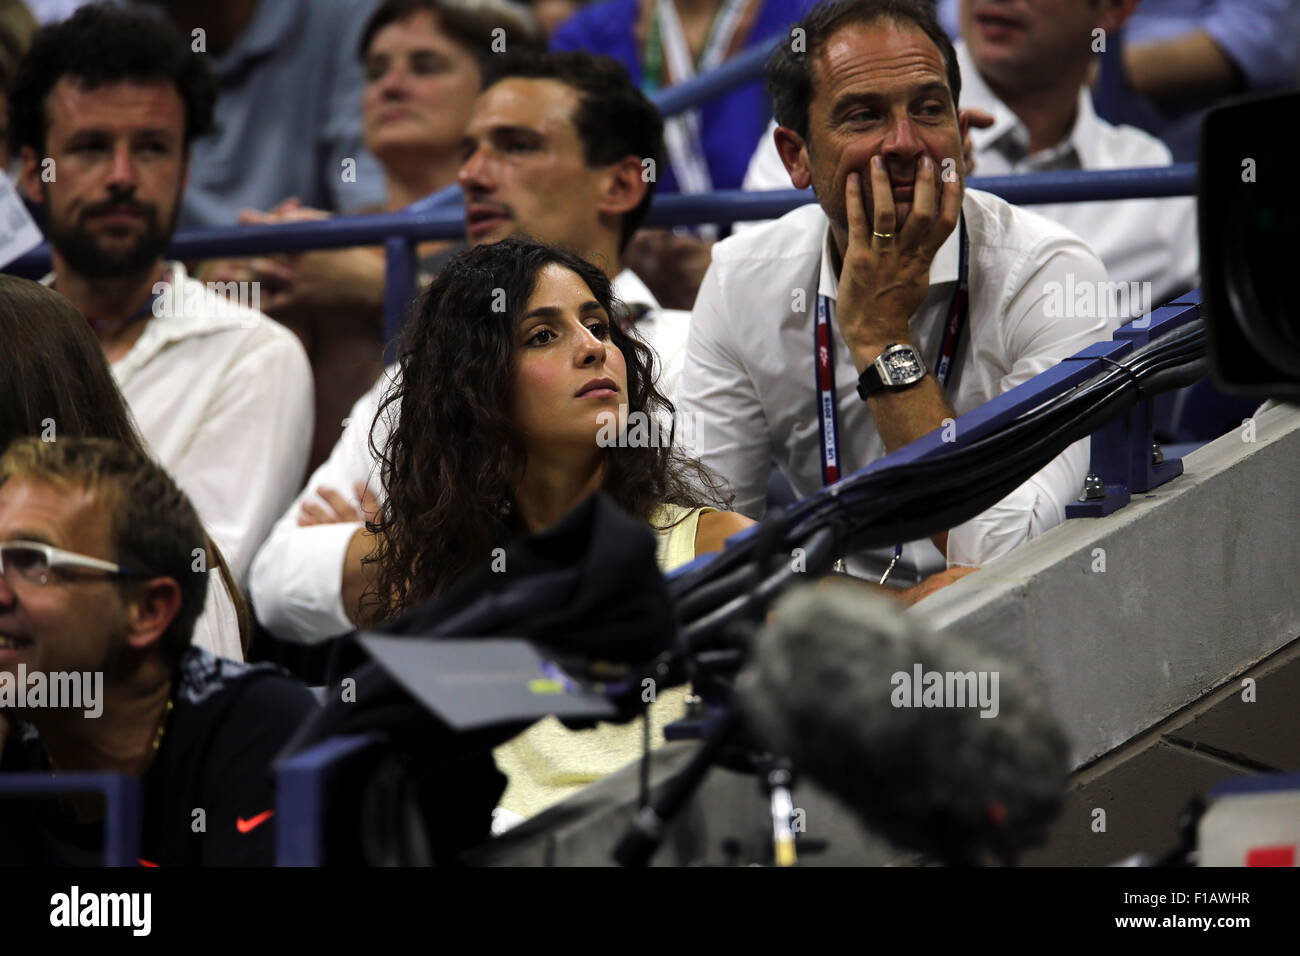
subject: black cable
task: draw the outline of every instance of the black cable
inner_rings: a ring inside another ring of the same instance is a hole
[[[970,469],[988,470],[970,459],[988,457],[994,460],[998,469],[1004,467],[1005,461],[1024,448],[1015,448],[1025,437],[1026,431],[1051,432],[1060,429],[1062,416],[1069,415],[1076,405],[1091,399],[1094,389],[1087,386],[1081,386],[1065,396],[1070,401],[1052,409],[1046,421],[1036,421],[1047,408],[1047,404],[990,435],[950,452],[943,452],[923,460],[863,476],[860,485],[847,487],[836,502],[817,501],[818,509],[823,515],[831,510],[842,511],[846,501],[861,495],[879,499],[883,482],[912,485],[919,481],[933,480],[934,475],[951,478],[956,471],[962,473],[958,480],[970,479]],[[1143,372],[1136,381],[1126,372],[1109,374],[1096,389],[1112,391],[1098,404],[1105,405],[1105,399],[1121,398],[1125,387],[1141,388],[1143,379],[1147,381],[1147,393],[1156,384],[1165,389],[1201,378],[1202,362],[1198,359],[1199,349],[1186,352],[1194,358],[1188,365],[1192,370],[1158,382],[1151,380],[1153,373]],[[1154,369],[1161,363],[1144,359],[1141,365]],[[801,515],[796,518],[796,527],[803,528]],[[1117,388],[1111,383],[1121,378]],[[1134,397],[1127,404],[1137,404]]]
[[[850,478],[832,492],[786,509],[749,538],[669,585],[678,599],[679,633],[675,647],[653,662],[652,671],[661,676],[678,672],[710,654],[709,665],[691,669],[715,679],[739,669],[746,655],[734,648],[712,653],[708,645],[737,621],[756,619],[796,578],[825,574],[836,554],[929,536],[956,526],[987,510],[1069,447],[1156,394],[1200,380],[1205,374],[1205,329],[1199,321],[1168,334],[1127,355],[1122,363],[1101,357],[1111,367],[978,439],[916,461]],[[624,865],[644,865],[663,839],[664,827],[696,788],[734,727],[735,711],[731,710],[725,723],[709,735],[686,769],[668,784],[657,807],[647,806],[649,751],[643,752],[641,775],[642,808],[614,855]],[[804,547],[804,566],[796,571],[793,561],[769,559],[797,547]]]
[[[869,527],[858,529],[845,544],[846,551],[885,546],[899,540],[912,540],[940,532],[974,517],[1012,491],[1056,457],[1064,447],[1092,433],[1115,417],[1114,402],[1100,408],[1085,411],[1057,433],[1021,450],[1012,468],[1000,460],[973,474],[971,469],[950,472],[949,480],[923,492],[909,490],[890,496],[878,496],[873,503]],[[1125,411],[1138,403],[1136,395],[1121,396]],[[889,523],[888,516],[901,511],[908,516],[906,522]],[[860,511],[859,516],[865,520],[868,516]]]
[[[798,577],[816,577],[828,571],[834,559],[835,532],[829,528],[823,528],[812,534],[804,544],[805,556],[804,570],[795,570],[792,566],[793,562],[784,562],[778,565],[775,572],[751,591],[737,596],[692,622],[683,621],[683,626],[679,633],[678,646],[688,652],[696,650],[730,621],[765,609],[771,600]]]
[[[659,801],[653,806],[642,807],[613,851],[614,860],[624,867],[645,866],[663,841],[665,827],[674,819],[703,780],[720,752],[739,724],[739,716],[735,708],[728,708],[711,731],[683,770],[664,784]]]
[[[990,456],[1006,460],[1008,447],[1013,448],[1028,434],[1053,432],[1076,411],[1076,407],[1092,401],[1098,392],[1104,393],[1095,403],[1101,404],[1120,397],[1128,384],[1140,389],[1142,378],[1134,380],[1126,373],[1112,373],[1095,386],[1080,386],[1065,396],[1066,402],[1050,409],[1044,406],[989,435],[950,451],[943,451],[920,461],[909,463],[864,477],[897,482],[910,482],[937,474],[950,473],[954,466],[969,466],[982,457]],[[1186,377],[1195,380],[1191,373]],[[1144,373],[1145,378],[1154,373]]]
[[[925,459],[868,474],[802,507],[796,503],[785,514],[793,526],[785,544],[794,546],[821,527],[833,527],[835,543],[883,538],[883,543],[922,537],[926,532],[914,532],[904,539],[897,536],[902,528],[928,527],[938,519],[948,522],[927,533],[937,533],[976,515],[1015,488],[1064,449],[1155,393],[1200,379],[1204,373],[1204,327],[1197,322],[1173,331],[1133,352],[1114,368],[1048,401],[987,436]],[[748,541],[723,553],[730,576],[729,586],[703,591],[718,570],[711,562],[682,583],[682,598],[694,598],[682,620],[691,639],[718,631],[732,616],[753,613],[754,602],[737,595],[736,586],[754,577],[744,573],[744,562],[752,559]],[[909,517],[908,523],[881,521],[902,510],[922,513],[922,518]],[[952,516],[977,508],[958,520]],[[709,612],[714,597],[723,598]],[[1008,469],[1009,459],[1020,466]]]
[[[1178,330],[1131,354],[1126,361],[1132,366],[1132,374],[1122,366],[1115,372],[1099,373],[1098,377],[1052,399],[976,443],[967,443],[962,446],[919,461],[889,469],[888,473],[911,476],[977,450],[991,440],[1004,440],[1013,436],[1023,429],[1098,391],[1104,392],[1115,388],[1115,383],[1122,380],[1132,381],[1135,374],[1139,379],[1147,373],[1147,368],[1166,361],[1181,365],[1184,358],[1191,359],[1204,354],[1203,330],[1193,326]]]

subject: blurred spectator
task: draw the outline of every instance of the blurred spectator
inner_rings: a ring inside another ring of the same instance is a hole
[[[1293,0],[1143,0],[1123,35],[1123,59],[1126,84],[1136,95],[1119,98],[1116,121],[1136,124],[1163,138],[1177,161],[1197,161],[1201,120],[1206,106],[1231,94],[1297,86],[1300,81],[1300,5]]]
[[[0,176],[7,172],[9,161],[7,138],[8,124],[8,104],[5,92],[15,73],[18,63],[28,47],[36,27],[36,22],[26,4],[19,0],[0,0]]]
[[[986,110],[996,117],[993,127],[972,132],[981,175],[1065,169],[1102,169],[1169,165],[1173,159],[1168,148],[1156,138],[1132,126],[1114,126],[1096,116],[1087,82],[1093,62],[1092,37],[1097,29],[1117,36],[1137,0],[1098,0],[1082,4],[1075,0],[1026,0],[1016,6],[1014,20],[996,19],[1003,10],[992,0],[963,0],[961,8],[966,44],[958,44],[958,59],[965,82],[963,104]],[[1150,302],[1130,302],[1129,314],[1135,317],[1196,286],[1198,269],[1195,198],[1178,198],[1036,205],[1028,208],[1064,225],[1083,238],[1102,259],[1112,281],[1151,283]]]
[[[380,208],[392,212],[456,183],[462,137],[487,73],[503,56],[544,47],[538,25],[527,12],[507,0],[384,0],[365,28],[358,54],[364,64],[366,79],[363,119],[367,145],[382,162],[386,176],[387,200]]]
[[[662,146],[659,113],[630,82],[621,66],[608,58],[571,54],[521,54],[504,61],[479,98],[464,138],[460,182],[465,195],[468,236],[474,246],[525,235],[574,250],[603,270],[627,310],[619,319],[655,351],[658,389],[675,401],[690,315],[661,308],[633,271],[621,266],[620,253],[648,209],[654,185],[642,178],[642,158],[657,156]],[[393,377],[386,375],[351,409],[349,424],[326,463],[314,473],[295,503],[284,513],[256,558],[250,581],[254,607],[263,626],[280,638],[313,644],[352,629],[364,583],[362,564],[375,539],[363,524],[385,500],[375,458],[386,446],[391,420],[376,414]]]
[[[214,88],[204,63],[165,21],[112,7],[88,6],[64,22],[40,30],[11,89],[11,143],[19,153],[26,192],[43,205],[55,271],[45,279],[76,306],[93,328],[151,451],[186,491],[241,583],[257,546],[299,486],[312,431],[311,367],[292,333],[247,305],[256,302],[257,287],[243,288],[237,304],[188,277],[182,264],[161,258],[172,234],[192,143],[210,124]]]
[[[565,22],[584,5],[584,0],[532,0],[531,9],[545,37],[549,38],[561,24]]]
[[[32,281],[0,275],[0,396],[0,453],[17,438],[39,436],[49,441],[70,437],[105,438],[121,442],[144,455],[148,453],[98,343],[82,315],[62,296]],[[209,540],[206,547],[211,577],[208,598],[194,631],[194,643],[218,655],[241,661],[248,642],[247,609],[219,548]]]
[[[356,56],[359,35],[374,5],[374,0],[228,0],[217,4],[202,0],[155,0],[138,6],[157,6],[177,25],[191,49],[205,54],[219,85],[214,130],[197,140],[180,220],[181,227],[234,224],[241,208],[266,209],[294,196],[305,205],[333,211],[349,211],[383,201],[383,180],[378,164],[363,146],[359,116],[363,74]]]
[[[647,94],[671,86],[713,69],[743,50],[787,32],[808,4],[808,0],[604,0],[582,9],[555,32],[550,43],[555,50],[583,50],[613,56],[625,65],[634,80]],[[750,156],[771,114],[771,105],[760,80],[756,79],[709,100],[700,108],[667,119],[665,129],[666,160],[657,171],[660,193],[697,193],[740,188]],[[639,235],[627,257],[666,307],[690,309],[708,263],[712,234],[648,230]]]
[[[386,0],[377,7],[362,32],[356,55],[363,65],[366,79],[360,106],[366,145],[382,166],[386,201],[358,212],[396,211],[455,182],[462,136],[489,61],[500,58],[501,41],[507,50],[540,48],[542,42],[526,12],[503,0],[479,0],[469,3],[446,0]],[[199,273],[204,279],[220,282],[250,280],[262,283],[262,310],[294,331],[306,347],[316,382],[316,426],[307,472],[322,464],[338,438],[348,409],[377,378],[382,368],[381,342],[385,263],[382,246],[328,250],[208,263]],[[419,244],[419,285],[426,285],[463,242],[436,240]],[[290,200],[268,213],[244,211],[240,221],[266,223],[328,218],[329,214]]]
[[[1125,88],[1105,120],[1137,126],[1163,139],[1177,162],[1195,162],[1198,158],[1200,122],[1206,107],[1236,93],[1291,87],[1300,82],[1300,5],[1294,0],[1120,0],[1125,7],[1136,7],[1121,34],[1108,36],[1108,42],[1120,41]],[[939,0],[939,9],[947,29],[955,37],[960,26],[957,0]],[[1092,6],[1116,0],[1087,0]]]
[[[681,311],[663,309],[634,271],[623,264],[623,255],[649,209],[657,184],[646,173],[646,160],[657,161],[664,148],[662,120],[652,103],[632,84],[626,71],[611,58],[580,53],[525,54],[506,59],[488,80],[463,139],[459,180],[465,199],[467,236],[474,246],[513,236],[528,236],[575,251],[604,270],[613,281],[616,295],[627,308],[620,320],[655,349],[659,388],[675,400],[690,315]]]
[[[88,0],[27,0],[27,5],[31,10],[39,24],[43,25],[63,20],[70,16],[81,6],[85,5]]]
[[[191,644],[192,630],[207,593],[206,574],[194,573],[191,554],[204,545],[205,535],[192,506],[162,468],[126,445],[103,439],[63,437],[54,443],[26,437],[12,444],[0,462],[0,672],[25,684],[35,672],[48,675],[50,687],[76,682],[81,700],[51,699],[5,713],[12,726],[0,743],[0,772],[109,772],[140,778],[142,796],[140,862],[149,865],[269,865],[274,858],[274,791],[271,762],[315,704],[307,690],[272,667],[224,661]],[[102,803],[97,796],[70,794],[59,800],[27,797],[0,814],[0,864],[91,866],[103,861]],[[199,809],[205,826],[193,826]]]
[[[1172,161],[1168,148],[1152,135],[1128,126],[1116,127],[1097,117],[1086,81],[1093,62],[1092,37],[1095,28],[1115,35],[1132,7],[1132,0],[1105,0],[1095,3],[1072,0],[1022,0],[1013,7],[998,0],[963,0],[961,7],[967,41],[954,44],[963,82],[961,107],[986,111],[995,119],[990,127],[971,130],[975,164],[981,176],[1057,170],[1168,166]],[[1112,281],[1150,283],[1150,297],[1125,295],[1127,312],[1134,317],[1196,286],[1198,267],[1195,199],[1181,198],[1031,205],[1026,207],[1063,225],[1086,241],[1104,262]],[[746,180],[746,189],[789,189],[790,181],[770,135],[756,153]]]
[[[808,0],[605,0],[583,8],[556,31],[550,44],[554,50],[580,50],[612,56],[626,67],[635,83],[648,93],[677,84],[716,67],[745,49],[787,32],[800,15]],[[753,147],[771,114],[771,105],[759,79],[753,80],[707,102],[700,110],[667,120],[664,136],[668,160],[658,172],[659,192],[697,192],[739,188]]]

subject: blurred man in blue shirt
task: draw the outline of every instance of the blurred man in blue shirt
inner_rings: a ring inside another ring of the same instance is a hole
[[[746,49],[789,30],[809,4],[804,0],[608,0],[583,8],[555,31],[551,39],[552,50],[577,50],[613,56],[625,66],[635,82],[647,95],[712,69]],[[772,107],[758,77],[706,103],[693,119],[683,119],[675,136],[666,130],[669,161],[658,177],[659,192],[699,192],[740,188],[750,156],[770,117]]]
[[[356,55],[360,35],[376,0],[230,0],[219,5],[195,0],[162,0],[156,3],[191,40],[192,49],[205,54],[219,85],[214,131],[194,143],[188,184],[179,222],[181,228],[235,224],[241,208],[268,209],[293,196],[309,207],[344,212],[384,201],[386,184],[377,162],[364,148],[360,120],[363,74]]]
[[[1109,109],[1099,102],[1099,113],[1111,123],[1135,125],[1161,138],[1169,147],[1176,162],[1197,161],[1200,123],[1207,107],[1223,97],[1245,92],[1290,87],[1300,82],[1300,5],[1294,0],[1086,0],[1094,6],[1101,3],[1136,8],[1122,30],[1123,84]],[[959,36],[958,0],[939,0],[938,11],[946,30],[954,37]],[[1013,13],[1017,0],[987,0],[982,5],[993,13],[1001,7]]]

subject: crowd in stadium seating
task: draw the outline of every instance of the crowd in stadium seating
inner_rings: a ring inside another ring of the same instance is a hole
[[[357,212],[397,211],[456,182],[464,130],[485,77],[499,57],[493,53],[493,30],[505,29],[513,52],[542,47],[533,22],[511,3],[489,1],[473,6],[447,5],[436,15],[427,3],[386,3],[371,16],[350,52],[365,73],[359,101],[364,147],[382,170],[383,195],[379,201],[358,207]],[[207,281],[258,282],[262,311],[294,331],[306,347],[316,383],[315,427],[307,471],[322,464],[339,436],[350,407],[376,381],[382,368],[383,249],[376,247],[299,253],[205,263],[199,274]],[[240,210],[240,223],[267,223],[324,219],[332,214],[293,192],[271,206]],[[418,269],[425,285],[462,243],[434,240],[420,244]]]
[[[273,845],[271,762],[314,703],[302,684],[261,657],[319,676],[290,646],[320,649],[356,627],[377,626],[444,592],[516,536],[548,528],[598,489],[653,530],[664,572],[712,551],[764,514],[773,464],[801,497],[955,420],[1197,282],[1194,201],[1185,198],[1019,207],[965,185],[971,175],[1166,165],[1183,155],[1184,120],[1227,93],[1296,83],[1300,27],[1292,5],[1242,0],[1238,17],[1213,0],[939,0],[776,0],[536,0],[296,0],[77,4],[0,2],[0,112],[13,182],[50,242],[53,269],[43,282],[0,278],[0,676],[17,668],[104,672],[105,718],[53,710],[0,711],[0,770],[108,770],[144,778],[143,863],[270,862]],[[183,263],[164,256],[177,227],[313,221],[357,211],[396,211],[450,186],[464,196],[465,239],[420,244],[420,291],[392,366],[383,367],[384,256],[379,248],[324,250]],[[1077,443],[989,511],[938,536],[848,558],[849,571],[911,604],[1060,524],[1088,469],[1087,441]],[[494,751],[509,780],[499,821],[534,815],[636,757],[640,723],[572,732],[550,718]],[[654,194],[738,188],[813,188],[808,206],[734,232],[641,229]],[[0,828],[0,863],[93,860],[99,843],[96,806],[75,800],[33,806],[33,826]],[[708,69],[794,26],[759,81],[742,85],[697,110],[663,120],[646,95]],[[1091,311],[1055,307],[1049,288],[1135,283],[1155,291],[1123,312],[1099,295]],[[677,426],[677,442],[604,442],[610,413]],[[1095,38],[1126,35],[1134,39],[1101,67],[1131,71],[1102,116]],[[654,744],[685,709],[682,693],[662,693],[648,712]],[[1146,110],[1147,131],[1111,122]]]

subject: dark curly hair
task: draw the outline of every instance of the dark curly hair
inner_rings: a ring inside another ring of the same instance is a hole
[[[75,77],[82,86],[92,89],[103,84],[127,80],[170,80],[176,87],[185,107],[185,148],[211,129],[217,93],[217,84],[203,56],[192,52],[186,38],[168,21],[156,15],[122,9],[114,4],[100,3],[81,7],[68,19],[39,29],[8,90],[10,111],[9,144],[16,156],[25,145],[44,155],[47,127],[45,100],[63,76]]]
[[[553,262],[579,275],[611,318],[620,310],[606,275],[576,254],[531,240],[512,238],[464,251],[450,261],[424,295],[402,338],[400,375],[381,401],[376,419],[394,423],[385,446],[377,445],[373,428],[369,446],[380,466],[387,500],[369,530],[377,536],[376,548],[367,561],[375,566],[361,604],[361,620],[373,625],[441,593],[525,528],[513,502],[515,485],[527,462],[523,439],[511,416],[518,324],[540,270]],[[663,447],[609,447],[603,491],[630,514],[648,523],[660,503],[728,508],[719,480],[700,463],[679,453],[670,439]],[[611,323],[609,336],[626,360],[629,415],[637,410],[658,421],[668,421],[675,406],[654,386],[655,360],[651,348]],[[504,290],[505,311],[492,307],[502,301],[496,290]]]
[[[960,71],[952,43],[936,18],[933,0],[821,0],[800,22],[790,27],[803,30],[803,44],[782,41],[774,50],[766,63],[766,80],[777,124],[796,131],[806,142],[808,138],[808,110],[815,93],[813,79],[812,61],[831,37],[844,27],[854,24],[867,24],[882,20],[914,25],[935,44],[943,60],[954,109],[959,101],[961,86]]]

